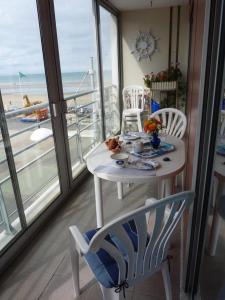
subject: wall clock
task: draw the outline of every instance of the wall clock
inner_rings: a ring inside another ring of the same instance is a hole
[[[156,52],[158,51],[156,43],[159,38],[152,35],[150,31],[146,32],[141,32],[140,30],[136,39],[134,47],[135,49],[131,51],[131,53],[137,56],[138,62],[139,60],[149,58],[151,61],[151,56]]]

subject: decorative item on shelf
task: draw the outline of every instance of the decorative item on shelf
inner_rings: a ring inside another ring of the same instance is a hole
[[[154,149],[157,149],[159,146],[161,141],[159,137],[158,136],[160,130],[162,130],[163,126],[161,122],[158,120],[154,118],[150,118],[150,119],[145,121],[144,124],[144,131],[148,134],[149,134],[151,138],[150,141],[151,144]]]
[[[152,72],[144,76],[143,80],[146,87],[151,89],[153,95],[155,91],[160,93],[160,103],[162,108],[165,107],[176,106],[174,107],[178,108],[178,97],[180,102],[184,102],[186,97],[186,84],[179,67],[179,62],[174,67],[172,63],[169,69],[161,71],[156,74]]]
[[[154,37],[150,31],[145,32],[139,31],[135,43],[134,47],[135,49],[131,51],[132,54],[136,54],[138,60],[149,58],[149,60],[151,60],[151,56],[156,52],[158,51],[157,47],[156,42],[159,38],[158,37]]]
[[[152,88],[160,90],[165,89],[176,89],[176,82],[180,80],[182,78],[182,74],[178,66],[180,65],[178,64],[176,64],[176,66],[171,65],[171,67],[163,71],[161,71],[156,74],[155,74],[152,72],[148,74],[145,75],[143,79],[146,87],[152,89]]]

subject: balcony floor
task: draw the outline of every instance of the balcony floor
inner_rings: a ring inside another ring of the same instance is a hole
[[[35,300],[37,299],[44,300],[50,299],[55,300],[70,300],[74,299],[73,292],[72,271],[71,271],[69,247],[69,236],[68,227],[73,224],[77,224],[82,232],[96,226],[93,180],[92,176],[87,176],[87,180],[82,184],[74,195],[70,197],[63,207],[49,222],[46,226],[34,239],[29,248],[24,251],[22,255],[18,256],[17,260],[4,276],[4,280],[1,280],[0,291],[0,300]],[[143,184],[135,185],[129,188],[125,185],[125,198],[121,201],[117,199],[116,185],[105,181],[103,185],[103,195],[107,195],[104,205],[105,218],[107,221],[120,214],[142,205],[147,198],[156,196],[156,191],[155,186]],[[163,283],[161,274],[158,273],[133,288],[128,289],[126,293],[126,299],[139,300],[151,299],[156,300],[165,299]],[[179,299],[179,287],[180,257],[179,253],[180,245],[180,228],[178,227],[173,239],[171,252],[173,256],[171,264],[171,271],[173,290],[173,299]],[[78,299],[87,300],[100,300],[101,296],[100,289],[94,279],[89,286]],[[81,280],[83,284],[89,281],[92,277],[91,273],[86,267],[83,261],[80,265],[81,271]]]

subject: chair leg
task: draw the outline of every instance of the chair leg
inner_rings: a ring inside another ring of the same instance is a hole
[[[122,292],[118,293],[115,293],[115,289],[113,288],[106,288],[104,287],[100,284],[99,283],[103,296],[103,300],[122,300],[123,298]]]
[[[172,291],[171,280],[169,270],[168,263],[167,261],[163,263],[162,268],[162,274],[164,283],[166,298],[166,300],[172,300]]]
[[[75,295],[77,298],[80,294],[79,276],[79,254],[75,246],[74,241],[71,237],[71,243],[70,247],[71,259],[72,271],[74,286]]]
[[[158,199],[162,199],[165,195],[165,181],[163,180],[159,180],[158,183],[158,193],[157,197]]]

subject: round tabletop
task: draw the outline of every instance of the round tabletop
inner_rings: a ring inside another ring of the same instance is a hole
[[[112,152],[107,149],[107,148],[104,142],[96,148],[87,158],[87,167],[90,172],[100,178],[103,179],[115,182],[122,182],[126,183],[145,182],[151,180],[165,179],[171,177],[178,175],[184,168],[185,164],[185,145],[183,141],[173,136],[166,136],[166,142],[175,145],[175,150],[165,154],[161,156],[156,157],[153,159],[159,162],[159,167],[154,171],[148,171],[126,168],[120,168],[116,166],[115,161],[112,160],[110,156],[111,156]],[[171,161],[163,161],[163,157],[169,157]]]

